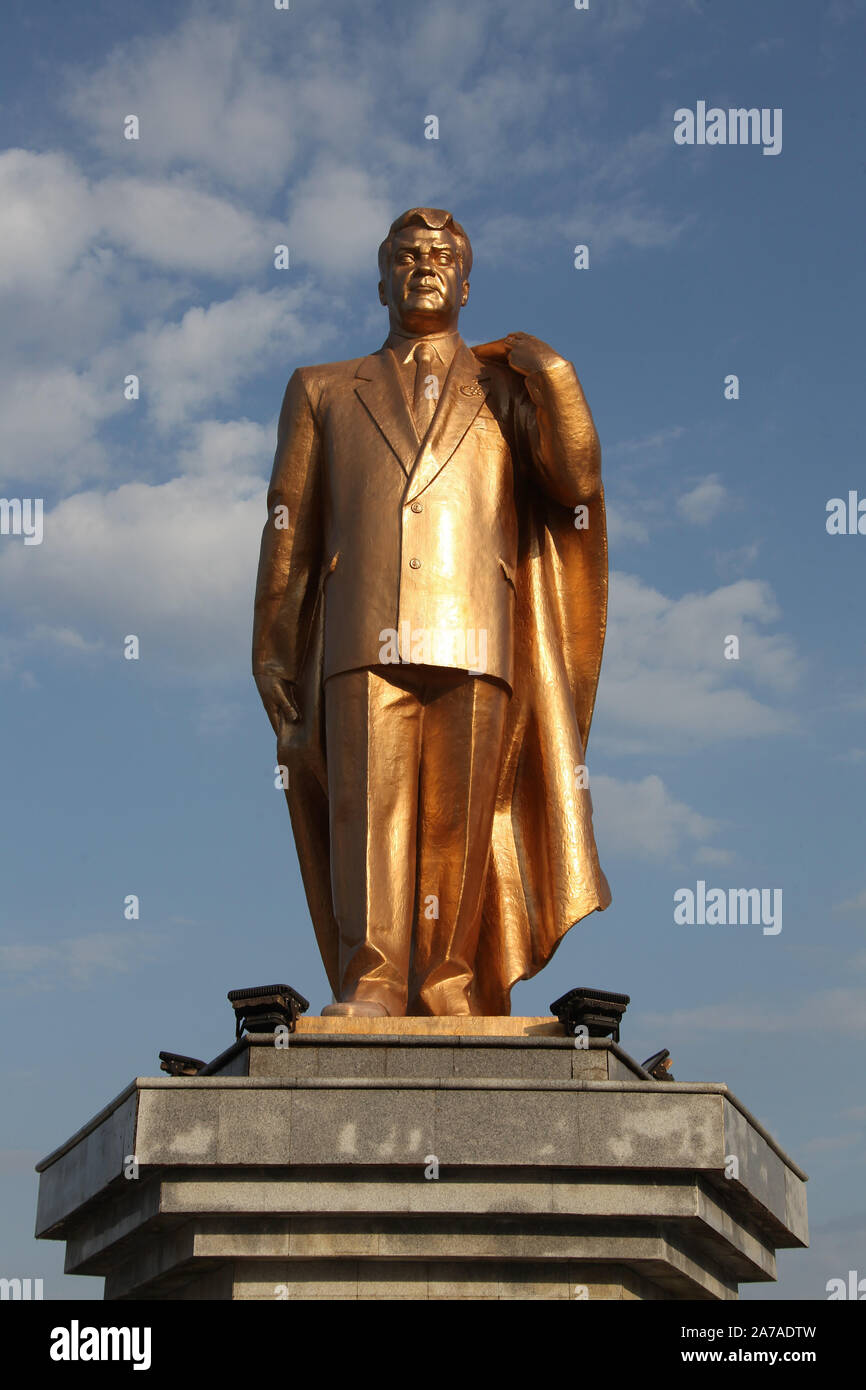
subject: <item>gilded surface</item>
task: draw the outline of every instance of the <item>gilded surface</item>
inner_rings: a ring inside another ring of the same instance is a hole
[[[596,851],[584,762],[604,639],[607,586],[606,532],[598,437],[574,367],[545,343],[522,332],[469,350],[456,327],[468,295],[471,250],[463,229],[444,211],[416,208],[395,221],[380,251],[380,300],[389,308],[390,334],[381,349],[365,358],[298,369],[288,384],[281,415],[258,573],[253,644],[253,674],[278,739],[278,761],[288,768],[287,798],[311,914],[335,1001],[327,1013],[375,1016],[508,1016],[511,986],[541,970],[570,926],[611,899]]]

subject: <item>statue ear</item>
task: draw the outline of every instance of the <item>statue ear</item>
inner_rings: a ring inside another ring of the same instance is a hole
[[[468,299],[470,287],[470,283],[467,279],[463,284],[460,303],[461,307],[465,305]]]
[[[379,301],[383,306],[387,306],[387,300],[385,290],[384,281],[380,281],[378,285],[378,289]]]

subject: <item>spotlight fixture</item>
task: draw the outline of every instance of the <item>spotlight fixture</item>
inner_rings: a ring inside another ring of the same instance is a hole
[[[661,1081],[675,1081],[674,1077],[670,1070],[672,1059],[669,1050],[662,1049],[641,1064],[644,1070],[650,1073],[653,1079]]]
[[[193,1076],[198,1074],[206,1064],[204,1061],[187,1056],[166,1051],[160,1051],[159,1055],[161,1070],[172,1076]]]
[[[236,1022],[236,1038],[240,1038],[242,1031],[253,1032],[275,1032],[278,1026],[285,1026],[290,1033],[295,1031],[297,1017],[309,1008],[309,1001],[285,983],[265,986],[230,990],[227,997],[235,1012]]]
[[[614,1041],[619,1042],[621,1019],[630,1001],[629,995],[582,987],[573,989],[562,996],[550,1005],[550,1010],[559,1020],[568,1033],[573,1034],[578,1026],[586,1026],[589,1037],[601,1037],[612,1036]]]

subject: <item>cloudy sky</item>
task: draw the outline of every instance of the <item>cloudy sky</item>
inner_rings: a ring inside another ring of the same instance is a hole
[[[725,0],[594,0],[581,12],[567,0],[400,0],[179,3],[92,0],[84,6],[8,0],[2,57],[0,228],[2,497],[43,500],[43,543],[0,535],[0,694],[5,718],[0,966],[5,1025],[2,1178],[5,1275],[43,1276],[48,1297],[101,1297],[101,1281],[63,1277],[61,1246],[32,1242],[36,1162],[138,1074],[154,1074],[161,1047],[211,1058],[234,1036],[227,988],[285,978],[321,1008],[329,996],[303,898],[283,795],[274,789],[272,736],[248,671],[252,594],[279,401],[294,367],[371,352],[388,331],[376,293],[376,248],[393,216],[417,203],[451,208],[472,237],[476,264],[461,330],[471,343],[526,329],[575,361],[602,439],[611,532],[610,628],[589,755],[599,848],[614,904],[572,931],[547,971],[514,991],[514,1012],[538,1015],[565,989],[584,983],[631,994],[622,1042],[638,1060],[668,1046],[678,1080],[726,1081],[808,1173],[813,1248],[781,1255],[778,1286],[744,1288],[744,1297],[824,1298],[827,1279],[866,1269],[864,1038],[866,1031],[866,681],[866,535],[828,535],[827,501],[866,489],[862,434],[864,0]],[[675,924],[673,894],[702,880],[710,887],[782,889],[783,929]],[[783,111],[782,148],[675,144],[674,111],[701,103]],[[124,920],[125,895],[140,895],[140,920]],[[140,660],[123,659],[126,635],[140,638]],[[274,269],[274,246],[285,243],[291,266]],[[139,140],[123,138],[127,115],[139,117]],[[589,268],[574,269],[575,246],[589,246]],[[139,400],[124,397],[128,376],[140,378]]]

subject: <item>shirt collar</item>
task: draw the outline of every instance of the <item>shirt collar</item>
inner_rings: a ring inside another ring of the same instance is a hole
[[[412,360],[416,346],[421,340],[429,343],[437,358],[446,366],[450,365],[460,341],[460,336],[457,332],[426,336],[411,336],[392,329],[383,347],[390,348],[400,363],[407,364]]]

